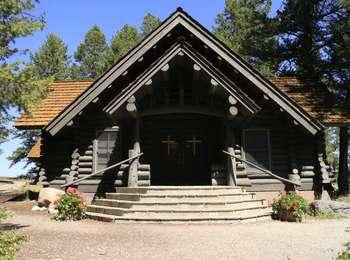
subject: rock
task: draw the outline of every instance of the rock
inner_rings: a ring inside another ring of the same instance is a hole
[[[317,211],[322,211],[331,210],[335,212],[335,213],[346,214],[350,214],[350,203],[347,203],[329,200],[316,200],[312,203],[312,207]]]
[[[53,204],[53,203],[49,205],[48,212],[50,214],[57,214],[58,212],[58,211],[55,204]]]
[[[39,207],[38,205],[34,205],[36,206],[33,206],[32,211],[43,211],[47,209],[46,207]]]
[[[30,210],[35,211],[39,211],[42,209],[38,206],[37,205],[33,206],[34,207]]]
[[[56,203],[57,201],[65,192],[61,190],[53,188],[44,188],[40,191],[38,199],[38,205],[41,206],[47,207],[51,204]]]

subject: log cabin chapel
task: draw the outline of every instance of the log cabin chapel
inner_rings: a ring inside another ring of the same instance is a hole
[[[202,187],[215,193],[215,187],[241,187],[250,192],[275,192],[282,189],[296,187],[301,191],[313,191],[318,197],[330,180],[330,172],[325,159],[325,126],[338,126],[350,123],[350,116],[346,110],[336,105],[331,94],[322,89],[316,91],[309,86],[312,82],[291,77],[278,77],[266,78],[225,45],[179,7],[164,22],[124,56],[113,66],[96,80],[58,81],[53,83],[47,96],[31,115],[23,114],[14,124],[19,129],[41,129],[41,136],[28,155],[37,161],[38,182],[46,186],[63,188],[65,184],[76,184],[81,191],[92,194],[110,192],[126,192],[125,187],[136,189],[158,187],[189,188]]]

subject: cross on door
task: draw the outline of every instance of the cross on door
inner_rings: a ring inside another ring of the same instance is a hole
[[[167,154],[170,155],[170,149],[172,144],[176,144],[176,141],[172,140],[171,141],[170,135],[169,137],[168,135],[166,140],[162,140],[161,143],[166,144],[167,144]]]
[[[188,140],[185,142],[193,144],[192,145],[193,152],[193,156],[196,156],[197,148],[197,144],[203,143],[202,142],[202,140],[196,139],[196,136],[194,136],[193,135],[192,140]]]

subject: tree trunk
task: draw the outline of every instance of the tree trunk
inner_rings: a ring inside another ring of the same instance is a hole
[[[349,182],[348,177],[349,173],[348,164],[348,141],[349,137],[348,128],[346,127],[340,127],[339,138],[339,167],[338,180],[339,194],[344,195],[348,194],[349,192]]]

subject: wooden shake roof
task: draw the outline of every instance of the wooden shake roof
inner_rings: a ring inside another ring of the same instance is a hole
[[[350,124],[350,112],[339,106],[335,105],[331,94],[323,89],[316,89],[312,88],[305,82],[293,77],[275,77],[269,79],[277,88],[281,90],[289,97],[303,110],[312,117],[317,120],[326,125],[339,125]],[[50,88],[48,95],[37,108],[32,111],[31,115],[24,113],[15,121],[15,127],[24,129],[29,128],[43,128],[57,116],[94,82],[91,80],[78,80],[76,81],[60,81],[54,82]]]

